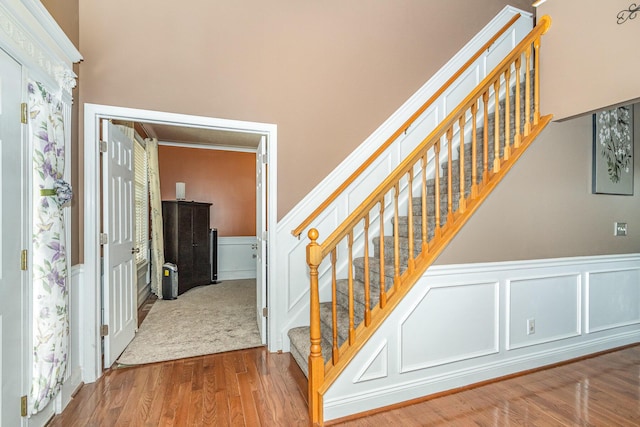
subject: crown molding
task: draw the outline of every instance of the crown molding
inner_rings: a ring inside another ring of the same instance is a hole
[[[0,46],[28,69],[29,76],[53,87],[58,88],[69,94],[76,85],[77,76],[72,69],[73,63],[83,60],[80,52],[76,49],[49,13],[39,1],[31,0],[5,0],[0,5]]]

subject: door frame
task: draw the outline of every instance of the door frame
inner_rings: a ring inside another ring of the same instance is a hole
[[[275,247],[277,216],[277,125],[273,124],[233,120],[113,106],[85,103],[84,108],[84,271],[86,285],[83,292],[80,317],[81,324],[87,325],[82,336],[83,381],[92,383],[102,375],[102,355],[100,329],[102,323],[100,246],[99,242],[101,207],[100,202],[100,176],[99,127],[100,119],[110,119],[175,125],[264,135],[267,141],[266,154],[269,167],[265,179],[267,187],[267,201],[263,208],[267,210],[267,258],[271,267],[276,265],[276,254]],[[276,341],[271,336],[275,330],[273,323],[274,316],[267,317],[268,329],[267,343]],[[266,298],[267,307],[275,295],[275,286],[268,286]],[[267,268],[267,283],[275,284],[275,268]]]

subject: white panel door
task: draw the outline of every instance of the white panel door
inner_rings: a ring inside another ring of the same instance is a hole
[[[23,180],[21,167],[24,163],[21,150],[24,145],[21,136],[20,111],[22,81],[21,66],[4,51],[0,50],[0,240],[0,361],[1,394],[0,407],[0,426],[21,426],[20,397],[23,393],[26,357],[21,357],[24,346],[22,339],[24,326],[21,321],[25,307],[23,275],[20,268],[20,260],[22,247],[23,211],[22,192]]]
[[[103,269],[103,324],[108,325],[108,333],[104,339],[104,367],[109,368],[134,337],[137,326],[136,293],[136,271],[134,259],[135,248],[133,192],[134,188],[133,141],[109,120],[102,120],[102,140],[107,142],[107,151],[102,154],[103,180],[103,232],[108,237],[103,249],[104,258]]]
[[[257,150],[256,157],[256,207],[257,205],[256,219],[257,253],[256,278],[257,306],[257,322],[261,337],[262,343],[266,344],[267,325],[266,318],[263,314],[264,310],[267,306],[266,296],[267,294],[267,263],[266,234],[267,230],[266,211],[267,202],[266,185],[267,178],[266,145],[266,137],[263,136]]]

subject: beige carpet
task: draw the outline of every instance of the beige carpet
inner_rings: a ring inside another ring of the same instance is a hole
[[[122,365],[135,365],[215,353],[260,346],[261,342],[256,320],[256,279],[224,281],[218,284],[196,287],[179,296],[176,300],[157,300],[144,320],[135,337],[116,362]]]

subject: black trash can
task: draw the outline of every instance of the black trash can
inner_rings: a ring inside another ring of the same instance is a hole
[[[178,273],[177,266],[172,263],[164,263],[163,266],[162,294],[163,300],[172,300],[177,298],[178,292]]]

